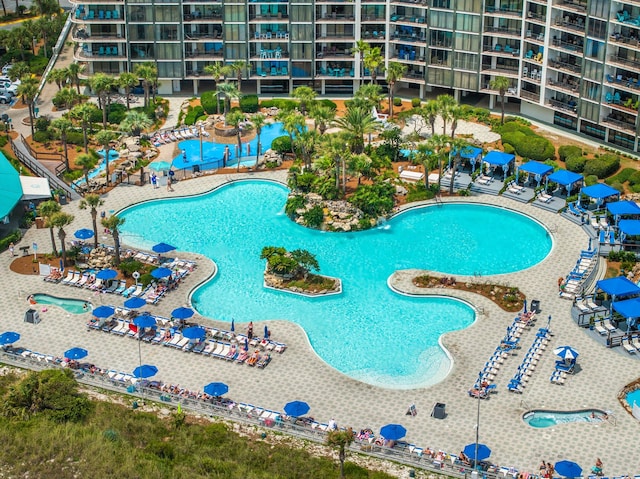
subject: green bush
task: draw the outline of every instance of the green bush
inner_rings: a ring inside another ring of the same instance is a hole
[[[628,180],[631,185],[636,185],[640,184],[640,171],[634,170],[630,168],[626,169],[622,171],[632,170],[632,174],[628,177]],[[619,176],[623,173],[622,172],[620,174],[615,176]]]
[[[585,185],[587,186],[591,186],[597,183],[598,183],[598,177],[594,175],[588,175],[590,176],[585,176]]]
[[[618,182],[615,182],[610,185],[610,186],[622,193],[624,192],[624,188],[622,184]]]
[[[393,207],[395,190],[395,186],[389,183],[377,182],[371,185],[360,185],[353,194],[349,201],[364,212],[368,217],[376,218],[389,212]]]
[[[36,130],[40,132],[47,131],[51,123],[49,119],[46,117],[40,117],[38,118],[37,118],[34,125]]]
[[[38,75],[42,75],[46,69],[49,59],[39,55],[35,55],[37,56],[32,56],[30,60],[28,61],[30,70],[33,74]],[[58,34],[56,32],[56,37]]]
[[[256,113],[259,109],[259,100],[257,95],[244,95],[239,101],[239,105],[242,112],[249,113]]]
[[[580,155],[581,156],[570,156],[565,158],[566,168],[569,172],[570,171],[578,173],[583,173],[587,160],[585,157]]]
[[[278,108],[282,110],[292,110],[296,108],[299,104],[299,102],[294,100],[288,99],[273,99],[269,100],[265,100],[260,103],[261,108],[270,108],[274,107]]]
[[[217,113],[216,99],[219,98],[214,95],[215,91],[207,91],[202,94],[200,100],[201,105],[204,111],[209,115]],[[224,112],[224,103],[223,99],[218,99],[220,107],[220,112]]]
[[[20,230],[15,230],[0,240],[0,250],[5,251],[8,247],[11,242],[12,243],[17,244],[20,240],[22,236]]]
[[[35,131],[33,137],[33,141],[41,143],[45,143],[51,140],[51,135],[49,131]]]
[[[289,196],[286,203],[285,208],[285,213],[290,217],[295,219],[296,215],[296,211],[305,207],[305,199],[303,195],[296,195],[292,196]]]
[[[273,140],[270,148],[279,153],[285,153],[291,151],[291,140],[289,136],[285,135],[278,137]]]
[[[204,114],[204,110],[203,107],[198,105],[194,107],[189,107],[186,115],[184,120],[184,124],[189,126],[193,125],[197,122],[198,118]]]
[[[398,107],[402,106],[402,99],[397,97],[396,96],[393,100],[393,105],[397,107]]]
[[[108,122],[114,125],[118,125],[122,122],[126,115],[127,111],[126,105],[117,103],[111,105],[110,110],[108,116]]]
[[[324,218],[324,212],[322,206],[318,204],[316,204],[302,215],[307,226],[313,228],[319,228],[323,224]]]
[[[611,154],[601,155],[598,159],[593,159],[587,162],[584,168],[585,175],[594,175],[601,179],[605,178],[614,174],[620,168],[620,159],[617,155]]]
[[[413,108],[417,108],[421,106],[421,99],[417,97],[413,97],[411,101],[411,104]]]
[[[502,134],[502,141],[511,144],[519,156],[538,161],[544,161],[547,159],[555,157],[555,148],[551,142],[545,138],[538,136],[531,130],[527,128],[529,133],[521,131],[513,131]]]
[[[8,142],[8,140],[6,136],[0,136],[0,148],[5,146]]]
[[[508,154],[513,154],[515,153],[515,149],[511,144],[507,143],[503,143],[503,151]]]
[[[580,147],[573,145],[564,145],[558,148],[558,154],[561,161],[566,161],[567,158],[575,157],[579,157],[583,155],[582,149]]]
[[[331,100],[327,99],[321,99],[316,101],[316,104],[320,106],[324,106],[329,108],[333,110],[337,110],[337,104]]]
[[[67,133],[67,142],[68,144],[77,145],[84,145],[84,141],[82,132],[79,132],[71,131]]]

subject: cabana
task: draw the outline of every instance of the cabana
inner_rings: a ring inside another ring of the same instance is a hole
[[[467,160],[471,163],[472,169],[472,173],[475,172],[476,163],[479,163],[482,159],[482,149],[478,147],[466,146],[468,147],[463,147],[460,151],[460,156],[463,160]],[[452,160],[456,155],[458,151],[452,150],[449,155],[449,162],[448,166],[450,169]]]
[[[612,308],[618,313],[625,318],[626,318],[626,322],[629,328],[637,324],[637,320],[640,316],[640,298],[634,298],[621,301],[617,301],[612,304]]]
[[[549,181],[553,182],[565,187],[567,190],[567,195],[570,196],[572,190],[574,185],[578,183],[582,183],[584,179],[582,175],[565,170],[559,170],[546,177],[546,181],[545,188],[547,187]]]
[[[619,198],[620,192],[614,188],[607,185],[603,183],[597,183],[591,186],[581,188],[581,194],[585,195],[596,200],[597,206],[601,206],[605,199],[609,198],[614,196]]]
[[[617,299],[634,297],[640,295],[640,287],[622,275],[618,277],[612,278],[597,281],[596,288],[611,296],[612,300],[611,304],[613,305]],[[611,313],[612,311],[612,305],[611,307]]]
[[[521,165],[516,169],[516,181],[517,183],[520,171],[528,173],[535,176],[534,177],[539,188],[542,178],[553,171],[553,167],[536,161],[529,161]]]
[[[510,168],[510,164],[515,162],[515,155],[493,150],[484,156],[483,160],[488,166],[493,167],[502,167],[504,174],[505,181]]]
[[[632,201],[626,200],[621,201],[613,202],[607,204],[606,207],[610,214],[613,215],[616,225],[623,216],[640,216],[640,206],[636,203]]]
[[[623,219],[619,221],[618,227],[620,234],[620,242],[625,244],[627,236],[640,236],[640,220]],[[634,242],[629,244],[628,246],[636,246],[637,248],[638,243]]]

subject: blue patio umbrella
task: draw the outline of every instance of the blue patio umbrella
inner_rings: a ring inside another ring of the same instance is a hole
[[[78,347],[74,347],[64,352],[64,357],[71,360],[77,360],[85,358],[88,354],[88,351],[84,349]]]
[[[135,309],[143,307],[147,304],[145,299],[144,299],[140,297],[132,297],[124,302],[124,306],[127,308],[131,309]]]
[[[470,460],[475,461],[482,461],[486,459],[491,455],[491,451],[489,447],[484,444],[478,443],[472,443],[465,446],[463,452]],[[476,445],[477,447],[477,458],[476,455]]]
[[[235,330],[235,326],[234,319],[232,319],[231,326],[231,332],[234,332]]]
[[[570,478],[582,477],[582,469],[577,463],[570,461],[564,460],[555,463],[554,468],[556,473],[562,476]]]
[[[527,311],[527,300],[525,299],[523,300],[524,308],[524,312],[526,315]]]
[[[194,311],[190,308],[184,307],[180,307],[175,309],[171,312],[171,316],[178,319],[186,319],[190,318],[194,315]]]
[[[177,248],[173,246],[163,242],[157,244],[152,247],[152,250],[157,253],[164,253],[172,251],[176,249]]]
[[[77,230],[74,234],[74,236],[78,239],[84,240],[87,239],[91,238],[95,235],[94,234],[93,230],[84,228]]]
[[[211,396],[218,397],[223,395],[227,393],[229,389],[228,385],[220,382],[212,382],[204,387],[204,392]]]
[[[1,334],[0,335],[0,345],[5,345],[12,344],[16,342],[20,339],[20,334],[15,332],[5,332]]]
[[[160,267],[155,269],[150,273],[152,277],[158,279],[166,277],[171,276],[172,272],[172,270],[168,268],[162,267]]]
[[[576,350],[569,346],[561,346],[553,350],[554,354],[564,360],[574,360],[580,355]],[[573,475],[568,477],[574,477]]]
[[[248,351],[249,347],[248,340],[248,338],[245,338],[244,345],[244,350],[247,351]]]
[[[97,317],[98,318],[107,318],[111,316],[115,313],[115,309],[113,307],[107,306],[99,306],[92,311],[93,316]]]
[[[382,427],[380,431],[380,435],[384,437],[385,439],[394,441],[403,438],[406,434],[406,429],[402,426],[398,424],[389,424]]]
[[[192,326],[182,330],[182,335],[187,338],[193,340],[200,340],[206,337],[207,331],[203,327],[199,326]]]
[[[115,270],[111,269],[105,269],[98,271],[95,276],[97,279],[106,280],[110,280],[115,278],[118,274],[119,273]]]
[[[156,321],[155,317],[154,317],[149,314],[143,314],[133,319],[133,324],[137,327],[142,329],[152,327],[156,325]]]
[[[267,339],[269,338],[269,331],[267,326],[265,324],[264,329],[264,338]]]
[[[306,402],[302,401],[293,401],[288,403],[284,407],[284,412],[288,415],[294,417],[299,417],[305,415],[310,410],[310,406]]]
[[[153,376],[157,374],[158,368],[152,365],[142,365],[136,368],[135,368],[133,372],[133,376],[137,378],[148,378]]]

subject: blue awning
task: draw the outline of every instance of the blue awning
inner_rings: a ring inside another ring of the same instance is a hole
[[[581,192],[586,195],[592,198],[597,199],[602,199],[607,198],[613,196],[617,196],[620,194],[619,191],[603,183],[596,183],[594,185],[582,188]]]
[[[466,159],[474,159],[482,155],[482,148],[469,146],[461,149],[460,157]],[[452,150],[449,157],[455,156],[457,150]]]
[[[625,277],[621,276],[597,281],[597,288],[610,295],[618,298],[640,294],[640,287]]]
[[[525,163],[518,167],[518,171],[520,171],[542,176],[543,176],[552,171],[553,171],[553,167],[536,161],[529,161]]]
[[[486,154],[483,160],[487,163],[491,165],[499,166],[503,167],[514,161],[515,155],[502,152],[494,150]]]
[[[607,210],[613,215],[621,216],[624,215],[640,215],[640,206],[636,203],[632,201],[626,200],[621,201],[613,202],[607,204]]]
[[[583,180],[583,176],[576,173],[565,170],[558,170],[550,175],[548,178],[549,181],[565,186],[571,185],[578,182]]]
[[[613,309],[626,318],[633,318],[640,317],[640,298],[633,298],[628,300],[612,302]]]
[[[627,219],[625,220],[620,220],[618,224],[619,230],[627,235],[634,236],[640,235],[640,220],[631,220]]]
[[[9,215],[19,202],[23,194],[19,173],[1,151],[0,154],[0,184],[2,184],[2,188],[0,191],[0,220]]]

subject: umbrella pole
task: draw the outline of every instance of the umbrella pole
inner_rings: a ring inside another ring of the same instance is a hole
[[[475,446],[475,450],[474,463],[475,469],[478,469],[478,462],[479,464],[478,458],[479,438],[480,416],[480,405],[481,399],[479,394],[477,400],[477,414],[476,429]],[[479,384],[483,383],[482,382],[482,375],[480,372],[479,377]]]
[[[141,369],[142,364],[141,349],[141,337],[140,332],[141,328],[138,328],[138,341],[139,357],[139,361],[140,371]],[[142,385],[140,388],[142,399],[142,403],[144,406],[144,388]]]

